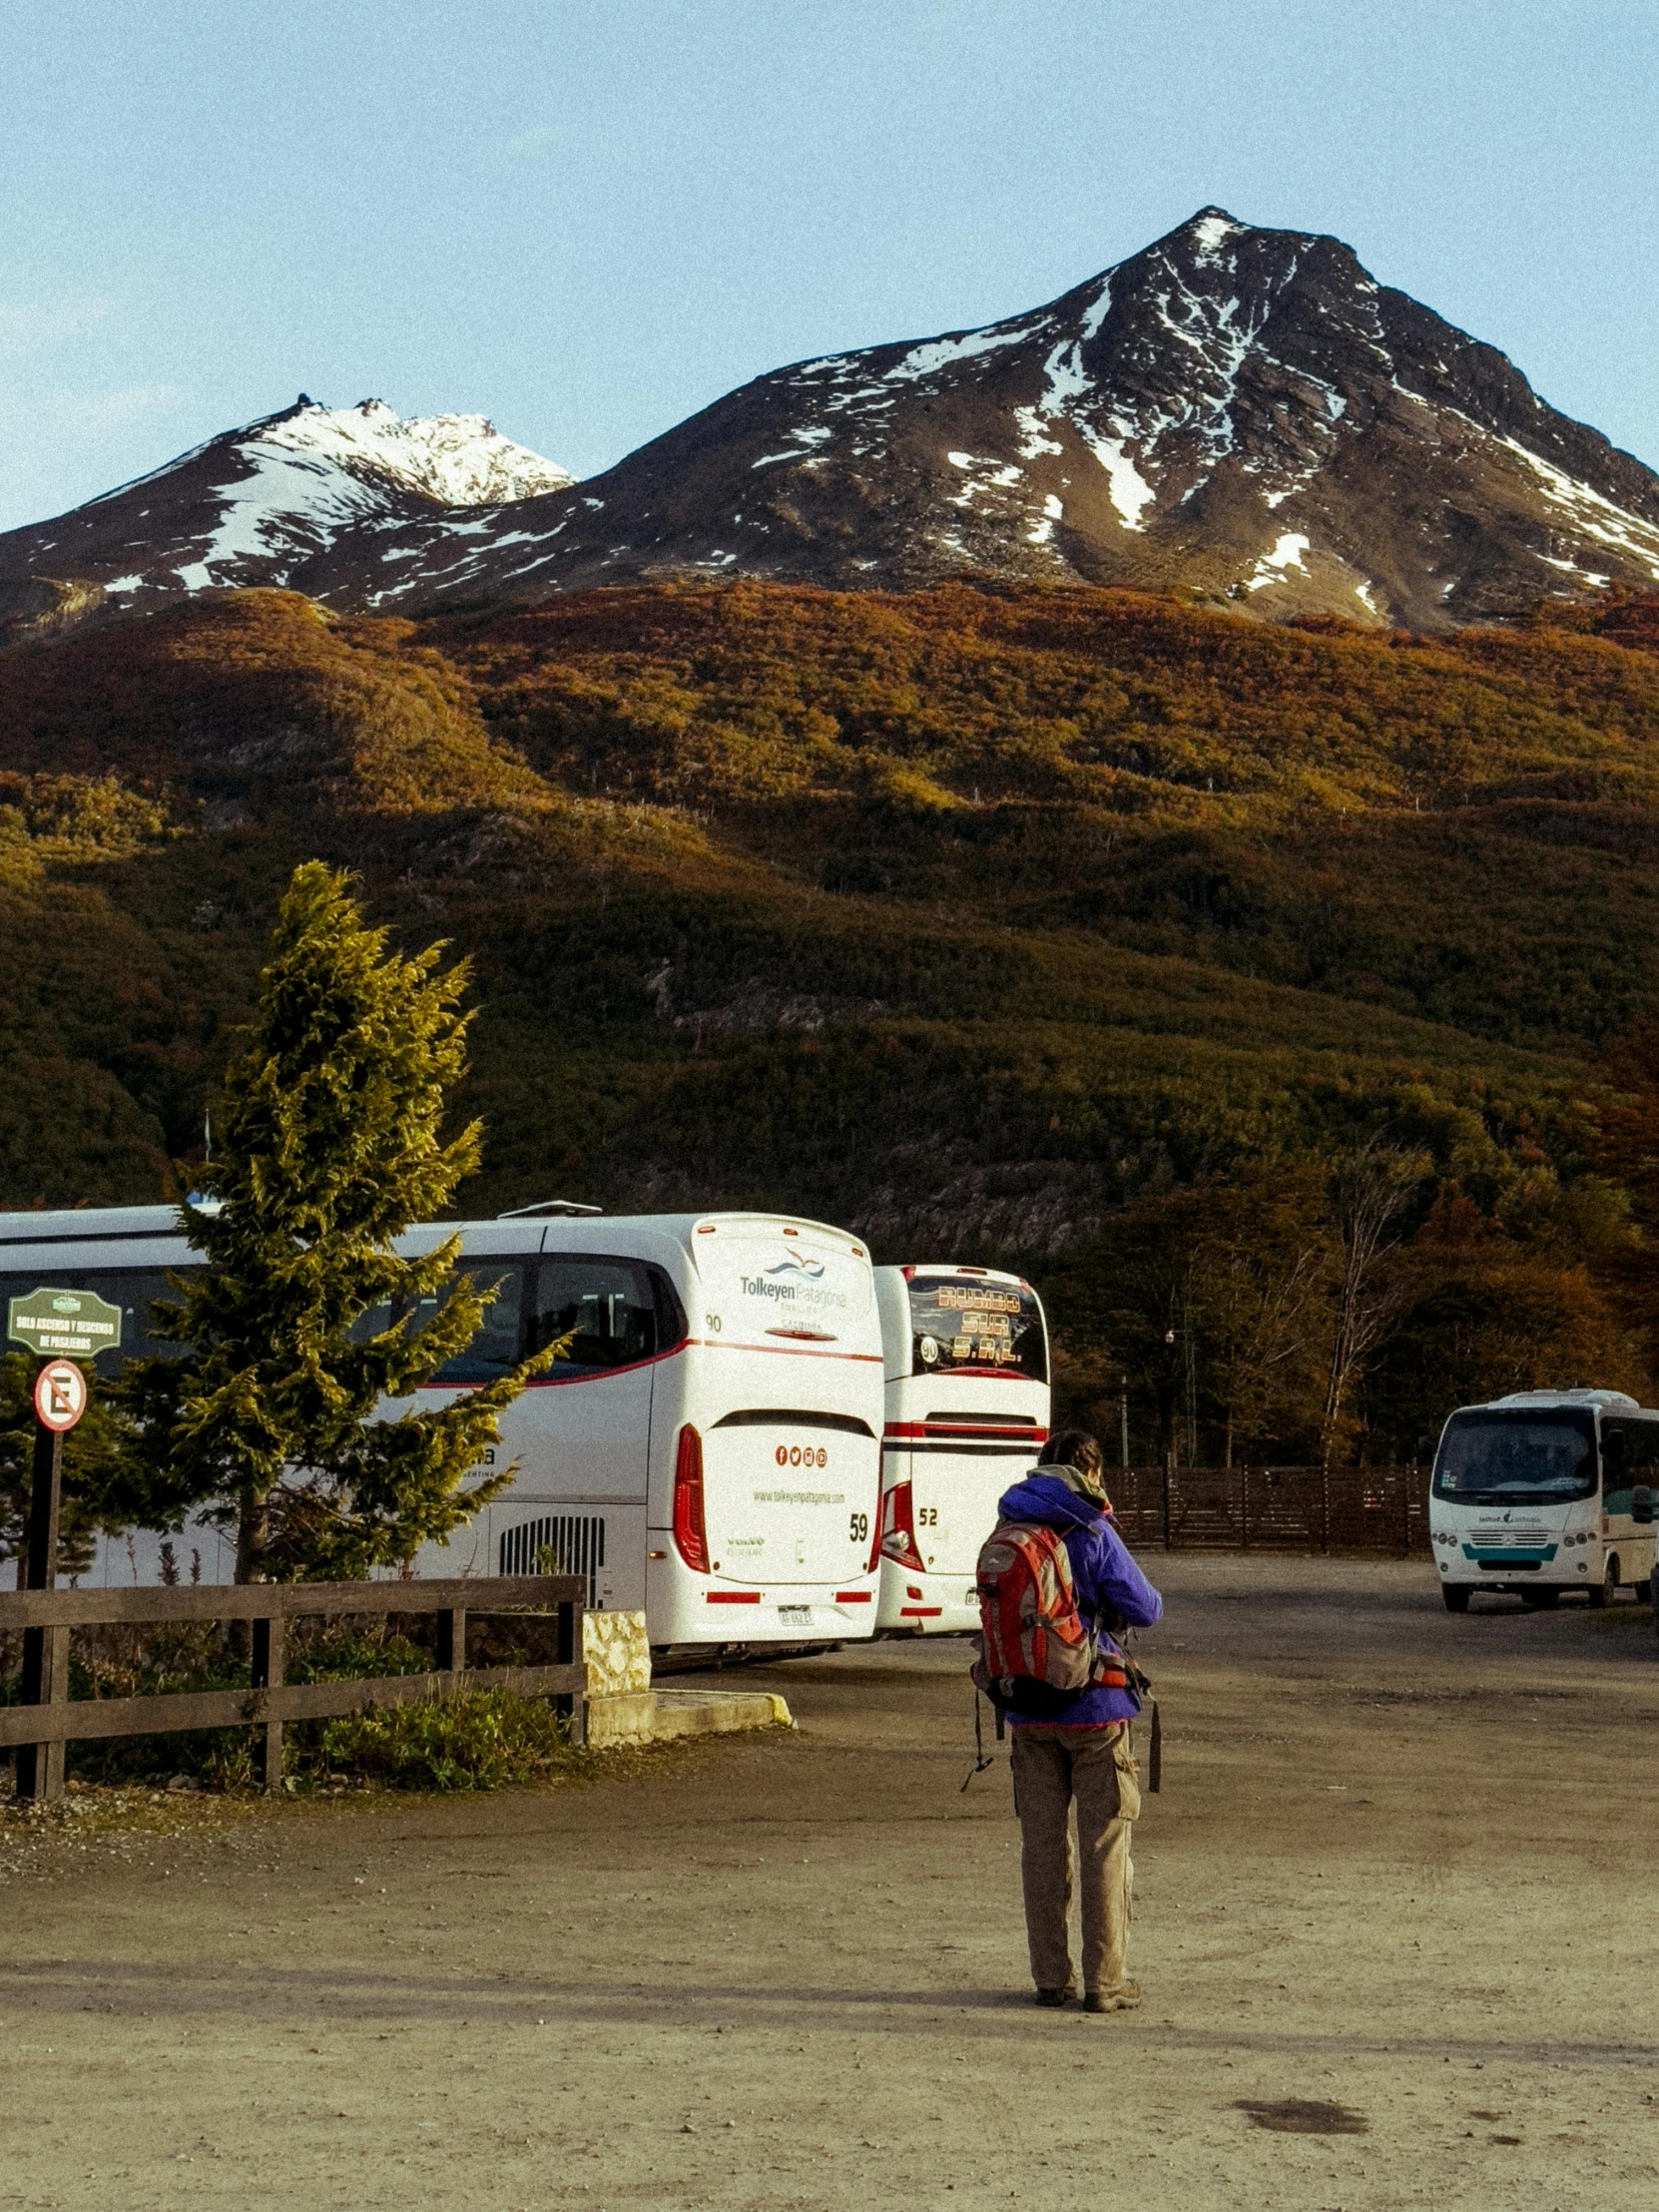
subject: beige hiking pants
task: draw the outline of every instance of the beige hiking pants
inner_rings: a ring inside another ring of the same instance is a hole
[[[1140,1791],[1126,1723],[1105,1731],[1026,1726],[1010,1728],[1015,1805],[1022,1831],[1022,1882],[1032,1975],[1038,1988],[1063,1988],[1071,1981],[1068,1919],[1076,1871],[1081,1871],[1082,1981],[1085,1991],[1113,1989],[1124,1980],[1132,1886],[1131,1825],[1140,1812]],[[1073,1851],[1070,1815],[1075,1807],[1076,1847]]]

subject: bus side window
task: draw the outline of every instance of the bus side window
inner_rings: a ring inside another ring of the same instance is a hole
[[[1659,1421],[1632,1419],[1620,1424],[1625,1439],[1623,1465],[1619,1480],[1620,1488],[1640,1486],[1654,1487],[1659,1466]]]
[[[656,1314],[658,1350],[666,1352],[675,1349],[686,1341],[689,1329],[685,1311],[671,1281],[663,1271],[654,1266],[647,1269],[653,1290]]]
[[[478,1383],[496,1380],[516,1367],[521,1359],[524,1269],[513,1262],[494,1263],[484,1260],[463,1272],[463,1278],[482,1291],[497,1287],[493,1302],[486,1310],[481,1327],[464,1350],[438,1368],[429,1381],[434,1384]],[[408,1329],[411,1336],[424,1328],[447,1302],[452,1286],[447,1285],[437,1293],[419,1301]]]
[[[1619,1418],[1604,1418],[1602,1424],[1603,1511],[1626,1514],[1631,1508],[1633,1486],[1644,1481],[1651,1462],[1651,1424]]]
[[[381,1300],[366,1308],[350,1326],[347,1335],[352,1344],[362,1346],[382,1334],[391,1326],[396,1311],[391,1300]]]
[[[530,1345],[537,1350],[566,1337],[570,1341],[566,1352],[548,1372],[555,1381],[571,1374],[623,1367],[655,1356],[663,1340],[654,1270],[636,1261],[583,1255],[545,1257],[540,1264],[530,1326]]]

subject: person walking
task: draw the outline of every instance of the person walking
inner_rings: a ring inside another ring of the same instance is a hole
[[[1038,2004],[1059,2007],[1078,1994],[1070,1960],[1068,1926],[1073,1884],[1080,1889],[1083,2010],[1100,2014],[1138,2005],[1142,1993],[1125,1971],[1132,1882],[1131,1826],[1141,1807],[1138,1774],[1130,1744],[1130,1725],[1141,1705],[1110,1629],[1151,1625],[1161,1618],[1162,1602],[1113,1526],[1100,1444],[1089,1432],[1072,1428],[1053,1435],[1031,1475],[1002,1495],[1001,1521],[1052,1528],[1061,1538],[1070,1565],[1078,1615],[1094,1632],[1096,1657],[1088,1686],[1070,1694],[1016,1681],[1006,1703],[1016,1810],[1022,1833],[1021,1875],[1031,1967]]]

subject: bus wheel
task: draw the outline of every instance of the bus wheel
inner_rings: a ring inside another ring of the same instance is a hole
[[[1619,1586],[1619,1567],[1616,1557],[1609,1557],[1606,1563],[1602,1584],[1587,1591],[1588,1604],[1593,1608],[1600,1609],[1613,1603]]]
[[[1557,1587],[1544,1587],[1520,1592],[1523,1606],[1533,1610],[1552,1609],[1557,1605],[1560,1592]],[[1592,1602],[1602,1601],[1592,1593]]]
[[[1468,1584],[1441,1583],[1441,1592],[1444,1605],[1448,1612],[1462,1614],[1468,1612],[1471,1594]]]

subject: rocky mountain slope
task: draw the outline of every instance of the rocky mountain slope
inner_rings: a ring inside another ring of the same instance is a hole
[[[1333,238],[1251,228],[1212,207],[1141,253],[1042,307],[986,327],[810,360],[761,376],[578,487],[515,447],[479,470],[472,463],[495,435],[474,417],[400,426],[428,453],[439,425],[457,426],[455,467],[403,466],[390,437],[346,428],[375,411],[302,409],[228,438],[56,524],[0,537],[0,577],[46,618],[96,587],[131,604],[213,583],[285,582],[341,608],[419,610],[452,603],[525,603],[604,582],[743,575],[852,587],[921,588],[951,576],[1174,589],[1269,617],[1324,615],[1431,632],[1659,578],[1659,475],[1543,403],[1507,358],[1367,274],[1350,248]]]
[[[476,528],[479,509],[565,490],[574,481],[565,470],[505,438],[480,414],[404,419],[378,399],[331,411],[301,393],[292,407],[213,439],[158,470],[62,517],[0,537],[0,622],[47,631],[97,607],[122,610],[213,587],[284,584],[315,594],[368,602],[402,531],[437,514],[456,543]]]

